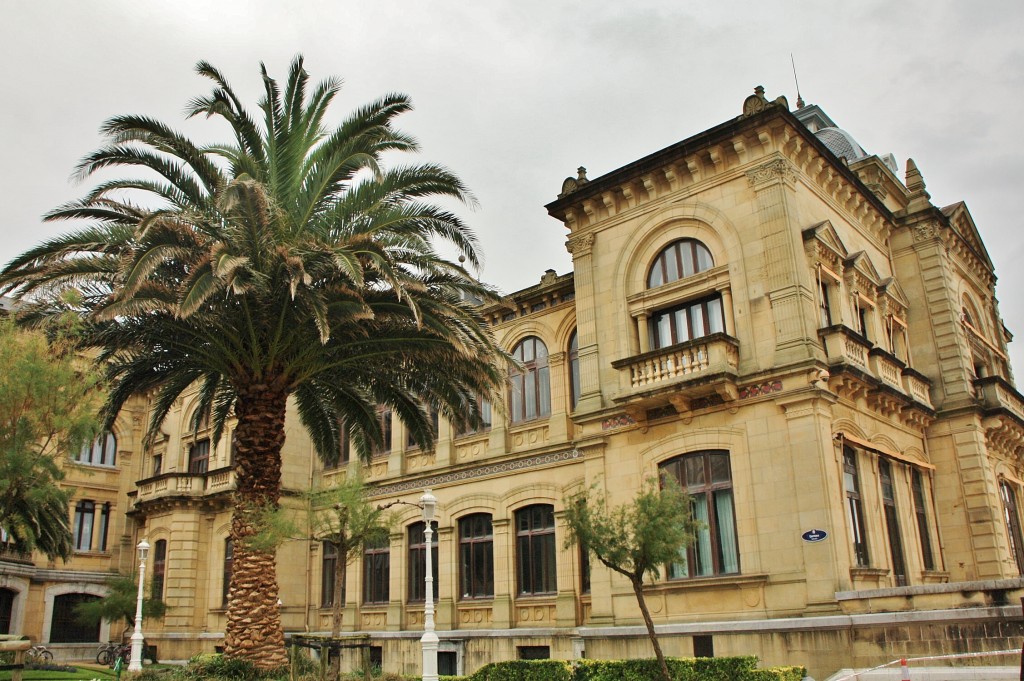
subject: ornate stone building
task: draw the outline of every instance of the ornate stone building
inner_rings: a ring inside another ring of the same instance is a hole
[[[436,552],[441,672],[470,672],[490,660],[520,657],[619,657],[651,654],[629,584],[564,543],[563,498],[596,481],[615,503],[628,501],[645,477],[670,473],[688,488],[703,528],[690,548],[648,587],[648,599],[668,655],[757,654],[767,664],[806,664],[819,679],[839,667],[868,666],[902,656],[1002,649],[1018,645],[1024,547],[1019,506],[1024,492],[1024,398],[1016,391],[1005,348],[1010,336],[998,314],[993,266],[966,205],[933,206],[920,170],[909,159],[902,178],[892,157],[869,154],[819,108],[767,100],[760,89],[745,101],[742,115],[590,181],[582,168],[546,210],[567,229],[574,273],[554,273],[485,312],[498,340],[523,363],[511,377],[508,401],[478,433],[455,433],[442,419],[434,452],[413,448],[396,422],[389,447],[364,468],[376,502],[415,501],[427,487],[440,499]],[[207,430],[188,431],[193,404],[183,401],[149,450],[139,447],[145,402],[117,423],[117,460],[84,460],[80,497],[108,511],[75,512],[76,528],[104,524],[66,567],[3,562],[0,578],[11,627],[53,642],[60,594],[96,594],[98,576],[111,567],[132,570],[132,546],[143,536],[154,546],[149,571],[172,610],[147,632],[164,657],[177,658],[220,645],[225,577],[229,569],[230,436],[212,450]],[[279,555],[283,620],[289,632],[326,632],[333,598],[344,598],[344,630],[368,635],[386,671],[418,673],[424,597],[421,562],[426,550],[418,508],[402,509],[388,544],[371,547],[350,570],[344,594],[333,594],[330,577],[337,559],[317,543],[286,542]],[[346,476],[357,463],[324,471],[294,418],[286,442],[284,486],[293,493]]]

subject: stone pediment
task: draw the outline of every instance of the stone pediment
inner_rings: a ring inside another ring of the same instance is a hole
[[[849,258],[849,253],[836,230],[830,221],[826,220],[804,230],[802,233],[804,242],[813,239],[823,246],[835,256],[838,262],[844,262]]]
[[[975,223],[965,203],[962,201],[940,209],[947,218],[951,227],[957,234],[985,264],[991,270],[995,268],[985,247]]]
[[[858,251],[844,261],[844,266],[847,271],[854,270],[876,286],[880,284],[881,278],[880,274],[864,251]]]
[[[910,306],[908,298],[897,279],[890,277],[882,281],[879,287],[879,293],[889,297],[905,309],[909,309]]]

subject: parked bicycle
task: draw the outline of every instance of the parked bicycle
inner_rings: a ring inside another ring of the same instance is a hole
[[[25,663],[38,665],[43,664],[50,664],[53,660],[53,653],[41,644],[36,644],[26,651],[25,658]]]
[[[110,660],[107,664],[112,668],[114,667],[118,659],[122,659],[122,668],[127,668],[131,658],[131,644],[124,643],[126,644],[117,644],[111,654]]]
[[[95,659],[96,659],[97,664],[110,666],[113,661],[117,650],[121,644],[114,642],[108,642],[100,645]]]

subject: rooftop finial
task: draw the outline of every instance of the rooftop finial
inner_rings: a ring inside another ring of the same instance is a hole
[[[799,86],[795,64],[795,60],[791,52],[791,61],[793,70],[794,78],[797,94],[797,98],[796,103],[797,109],[802,109],[805,105],[804,101],[801,96]]]
[[[747,97],[743,103],[743,116],[750,116],[759,113],[772,106],[780,106],[787,110],[789,109],[788,102],[784,96],[780,96],[773,101],[769,101],[764,95],[764,90],[763,86],[759,85],[754,88],[754,94]]]

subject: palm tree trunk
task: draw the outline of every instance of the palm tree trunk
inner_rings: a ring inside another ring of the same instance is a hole
[[[630,575],[630,580],[648,632],[664,681],[671,681],[671,677],[661,648],[656,635],[653,622],[643,594],[642,574],[638,576]]]
[[[255,385],[239,390],[235,409],[238,422],[235,432],[236,453],[235,458],[236,489],[231,531],[234,549],[234,558],[230,583],[225,634],[225,652],[228,656],[244,658],[262,669],[277,669],[288,663],[279,608],[275,552],[251,549],[246,540],[257,533],[260,513],[279,504],[281,482],[281,450],[285,437],[284,424],[287,393],[264,385]]]

